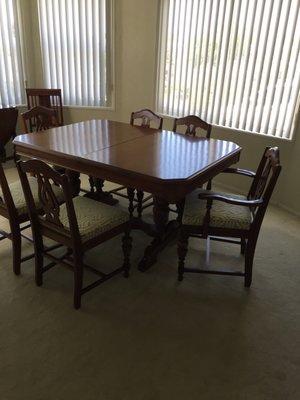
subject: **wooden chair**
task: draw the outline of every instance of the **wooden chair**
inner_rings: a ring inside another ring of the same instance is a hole
[[[20,180],[9,184],[8,184],[2,164],[0,162],[0,215],[9,221],[10,229],[10,233],[0,229],[0,241],[6,238],[10,239],[12,241],[13,253],[13,270],[16,275],[19,275],[21,271],[21,263],[34,257],[34,254],[21,258],[21,239],[22,237],[32,242],[32,239],[21,232],[30,227],[28,210]],[[30,176],[29,181],[35,202],[36,202],[37,208],[40,212],[40,204],[38,200],[38,188],[36,179]],[[53,189],[60,201],[62,201],[62,194],[59,189],[55,187]]]
[[[10,159],[15,158],[15,155],[7,158],[6,155],[5,145],[12,139],[16,136],[16,128],[18,116],[18,109],[14,107],[9,107],[11,108],[6,108],[0,109],[0,161],[3,162]]]
[[[29,110],[37,106],[43,106],[49,108],[55,109],[55,115],[58,125],[61,126],[64,124],[63,119],[63,111],[62,100],[61,89],[50,89],[30,88],[26,88],[27,104],[28,110]],[[32,131],[34,127],[31,120],[30,131]]]
[[[135,208],[137,207],[138,217],[141,218],[143,210],[153,204],[152,202],[145,205],[148,201],[152,199],[152,195],[148,195],[145,199],[144,196],[144,192],[140,190],[135,191],[135,188],[127,188],[127,194],[121,193],[127,187],[121,186],[114,189],[109,192],[113,194],[125,198],[129,200],[129,205],[128,209],[131,216],[133,213]],[[157,129],[162,129],[163,118],[148,109],[144,109],[131,113],[130,122],[131,126],[136,124],[144,128],[154,127]],[[136,197],[134,196],[136,191]],[[136,205],[133,204],[136,203]]]
[[[197,133],[197,129],[200,129],[205,131],[206,132],[205,137],[209,139],[211,135],[212,125],[206,122],[198,117],[194,115],[190,115],[180,118],[176,118],[174,119],[173,128],[173,132],[177,132],[180,126],[184,126],[185,128],[185,134],[195,136]]]
[[[182,281],[184,272],[218,274],[225,275],[244,276],[244,281],[245,287],[250,287],[252,280],[252,274],[253,260],[257,241],[261,225],[271,196],[281,170],[279,158],[279,150],[276,146],[275,148],[267,147],[264,153],[256,173],[249,171],[233,168],[229,168],[223,172],[229,173],[233,173],[251,177],[253,181],[247,196],[240,196],[228,194],[221,194],[203,190],[199,198],[194,194],[187,198],[183,215],[178,245],[178,255],[179,259],[178,270],[178,280]],[[185,267],[185,259],[188,248],[188,240],[189,236],[203,238],[212,237],[216,240],[240,244],[242,245],[242,253],[245,252],[245,267],[243,272],[219,271],[204,269],[189,268]]]
[[[42,285],[43,275],[49,268],[43,266],[44,255],[48,257],[55,263],[62,263],[72,267],[74,274],[74,306],[77,310],[81,305],[81,296],[92,289],[119,273],[123,272],[125,277],[129,277],[130,260],[129,260],[132,243],[130,235],[130,220],[128,214],[116,208],[103,204],[82,196],[72,197],[72,189],[69,178],[66,174],[61,175],[48,165],[38,160],[28,160],[17,164],[31,219],[35,250],[35,279],[38,286]],[[116,236],[124,232],[123,242],[124,262],[122,266],[109,273],[102,272],[90,266],[85,265],[83,259],[85,252],[103,242]],[[68,251],[61,257],[56,257],[43,248],[43,237],[49,238],[65,246]],[[44,212],[43,217],[38,213],[30,186],[27,174],[31,173],[37,176],[39,197]],[[83,270],[84,266],[99,276],[95,282],[83,287]],[[64,195],[65,203],[61,206],[50,183],[51,182],[60,187]]]
[[[31,109],[21,114],[24,132],[27,133],[32,132],[36,132],[60,126],[56,116],[57,116],[56,112],[54,109],[42,106],[36,106]],[[73,194],[76,195],[80,192],[80,175],[78,172],[69,170],[67,172],[64,168],[57,166],[52,166],[56,171],[60,173],[66,173],[69,177],[72,182]]]
[[[54,127],[58,127],[59,125],[56,112],[54,109],[43,106],[36,106],[21,114],[23,124],[23,128],[25,133],[36,132],[49,129]]]

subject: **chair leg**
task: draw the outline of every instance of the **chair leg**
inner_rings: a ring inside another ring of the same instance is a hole
[[[124,257],[123,270],[124,268],[124,277],[127,278],[129,277],[130,263],[130,256],[132,248],[132,238],[129,231],[126,231],[125,234],[122,239],[122,246]]]
[[[13,270],[16,275],[20,275],[21,269],[21,233],[19,227],[15,227],[17,228],[12,229],[12,237],[13,257]]]
[[[75,309],[79,309],[81,306],[81,293],[83,282],[83,259],[82,254],[78,254],[74,253],[74,302],[73,304]]]
[[[244,255],[246,250],[246,239],[242,238],[241,239],[241,254]]]
[[[176,204],[176,210],[178,214],[177,218],[177,222],[181,224],[184,210],[185,203],[185,199],[183,199],[183,200],[177,203]]]
[[[89,179],[90,190],[93,194],[95,191],[95,187],[94,180],[92,176],[89,176],[88,181]]]
[[[253,262],[255,250],[255,244],[252,243],[248,241],[245,251],[245,275],[244,286],[246,287],[250,287],[252,282],[252,274]]]
[[[37,286],[41,286],[43,283],[43,266],[44,262],[43,249],[44,251],[43,241],[42,237],[38,237],[37,234],[34,238],[35,261],[35,281]]]
[[[178,256],[178,281],[182,281],[183,279],[184,270],[185,260],[188,249],[188,235],[185,235],[187,234],[181,232],[179,237],[177,250]]]
[[[137,190],[137,200],[138,202],[137,207],[138,217],[141,218],[142,214],[143,201],[144,193],[143,191]]]
[[[127,194],[129,201],[128,212],[129,210],[130,217],[132,217],[134,209],[133,200],[134,202],[135,189],[131,188],[127,188]]]

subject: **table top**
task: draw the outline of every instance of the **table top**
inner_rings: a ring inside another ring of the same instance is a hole
[[[193,137],[170,131],[139,127],[124,123],[105,120],[92,120],[55,128],[40,132],[16,136],[14,142],[17,153],[38,158],[58,165],[132,187],[170,197],[179,197],[218,174],[223,169],[238,161],[241,150],[239,146],[234,143],[222,140]],[[168,193],[172,189],[172,194]]]

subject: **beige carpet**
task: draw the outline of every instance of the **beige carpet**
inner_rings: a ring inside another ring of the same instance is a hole
[[[198,275],[187,275],[182,283],[177,282],[177,267],[176,246],[170,246],[162,253],[157,264],[148,273],[139,273],[137,264],[149,239],[143,233],[135,232],[131,277],[127,280],[119,276],[83,296],[81,311],[72,309],[72,273],[59,265],[45,275],[43,288],[36,288],[33,279],[33,262],[29,261],[22,266],[22,276],[16,277],[12,272],[11,244],[7,241],[0,242],[0,400],[77,400],[171,400],[176,399],[229,400],[295,400],[300,399],[300,289],[300,220],[279,209],[271,207],[265,220],[256,252],[253,285],[249,291],[244,290],[242,278]],[[89,253],[88,260],[96,265],[107,267],[119,265],[121,261],[120,240],[118,238]],[[236,267],[243,262],[237,246],[218,243],[211,243],[211,263],[218,266],[232,265]],[[205,243],[191,239],[188,263],[203,265],[205,258]],[[32,250],[31,245],[24,242],[24,255]],[[15,179],[15,171],[7,170],[10,179]],[[6,224],[1,218],[1,226]]]

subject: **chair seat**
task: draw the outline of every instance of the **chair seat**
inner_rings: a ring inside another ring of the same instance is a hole
[[[252,220],[251,212],[249,207],[230,204],[216,200],[214,200],[210,212],[210,220],[209,227],[234,229],[249,230]],[[207,204],[207,200],[202,200],[197,197],[201,193],[211,193],[229,196],[236,199],[243,200],[248,199],[244,196],[201,190],[194,192],[186,198],[185,208],[182,221],[183,225],[202,226],[207,210],[206,208]]]
[[[17,181],[10,184],[9,187],[15,206],[19,215],[27,214],[27,206],[23,191],[22,186],[20,181]],[[38,209],[41,208],[38,193],[38,186],[37,179],[31,176],[28,179],[30,186],[32,190],[32,194],[36,205]],[[57,198],[59,202],[63,202],[64,198],[63,191],[58,186],[52,185],[53,191]],[[0,201],[3,202],[3,194],[0,188]]]
[[[107,232],[120,225],[129,221],[129,215],[125,212],[112,206],[104,204],[83,196],[78,196],[73,198],[73,202],[78,224],[79,232],[84,242],[103,233]],[[60,219],[65,229],[70,229],[66,205],[62,204],[60,207]]]

